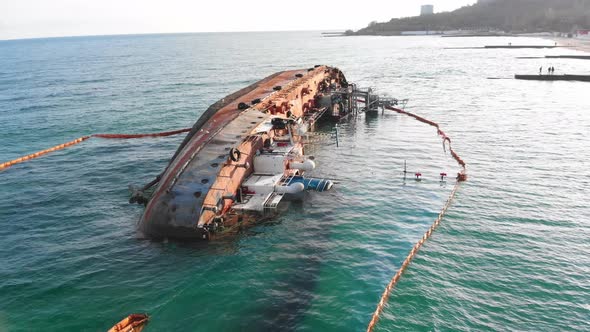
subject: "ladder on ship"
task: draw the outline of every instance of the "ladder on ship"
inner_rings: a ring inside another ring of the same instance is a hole
[[[281,201],[285,194],[273,192],[268,196],[264,204],[264,212],[269,212],[276,209],[278,205]]]
[[[285,194],[281,193],[272,192],[265,201],[263,207],[264,205],[264,210],[265,212],[269,212],[276,209],[278,205],[284,196],[284,195]],[[280,186],[286,186],[290,185],[291,181],[293,178],[293,176],[283,176],[279,181],[277,185]]]

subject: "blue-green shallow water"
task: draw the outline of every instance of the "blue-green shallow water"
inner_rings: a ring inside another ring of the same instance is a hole
[[[557,73],[590,73],[590,63],[579,60],[515,59],[519,56],[576,53],[564,50],[447,50],[443,47],[480,46],[486,44],[552,43],[533,39],[404,37],[322,38],[319,33],[245,33],[66,38],[0,42],[0,161],[5,161],[91,133],[160,131],[190,126],[207,107],[220,98],[277,71],[323,64],[339,66],[351,81],[412,101],[408,109],[440,123],[468,165],[469,181],[463,185],[435,236],[427,242],[396,288],[377,327],[377,331],[526,330],[531,331],[590,330],[590,210],[587,203],[590,181],[590,103],[588,83],[490,80],[486,77],[510,77],[515,73],[537,73],[539,66],[555,66]],[[314,331],[364,331],[384,288],[408,252],[437,215],[451,189],[451,183],[441,186],[436,179],[441,170],[453,175],[458,168],[445,152],[433,128],[396,114],[364,118],[342,126],[339,149],[332,143],[310,148],[320,165],[315,175],[335,178],[340,182],[331,193],[313,194],[273,222],[256,227],[230,241],[200,245],[150,242],[137,235],[135,225],[143,209],[127,203],[129,183],[142,184],[152,179],[166,164],[182,137],[120,141],[92,140],[0,172],[0,331],[103,331],[130,312],[148,312],[153,316],[147,331],[252,331],[275,330]],[[423,172],[424,182],[403,181],[400,172],[405,158],[409,170]]]

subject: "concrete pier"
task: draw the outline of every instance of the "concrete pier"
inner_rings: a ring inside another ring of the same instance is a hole
[[[550,81],[581,81],[590,82],[590,75],[566,75],[568,74],[562,75],[522,75],[516,74],[514,79],[527,80]]]

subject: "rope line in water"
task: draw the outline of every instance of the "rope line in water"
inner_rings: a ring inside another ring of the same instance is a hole
[[[37,158],[48,153],[63,149],[67,147],[75,145],[80,143],[90,138],[92,136],[83,136],[72,141],[52,147],[52,148],[47,149],[31,154],[0,164],[0,170],[5,169],[14,165],[20,163],[33,159]]]
[[[154,137],[162,137],[174,135],[190,131],[192,129],[190,128],[181,129],[172,131],[161,132],[155,133],[133,134],[93,134],[92,137],[95,137],[109,139],[131,139],[135,138]]]
[[[452,202],[461,183],[467,179],[465,162],[451,148],[450,139],[440,128],[438,124],[409,112],[403,110],[388,106],[387,109],[410,116],[421,122],[428,124],[437,128],[437,133],[443,138],[443,146],[448,141],[451,154],[453,157],[462,168],[461,172],[458,173],[455,185],[437,218],[419,241],[413,247],[397,272],[393,277],[385,289],[369,324],[367,328],[367,332],[372,332],[388,300],[393,289],[423,244],[428,240],[439,225]]]
[[[462,171],[457,175],[457,179],[460,183],[467,179],[466,170],[466,164],[460,157],[452,148],[451,143],[451,139],[441,130],[439,125],[434,122],[414,114],[400,109],[389,106],[385,106],[386,109],[394,111],[398,113],[407,115],[414,118],[419,121],[431,125],[437,129],[437,134],[440,135],[443,141],[443,146],[448,142],[450,152],[452,156],[456,161],[462,168]]]
[[[16,164],[40,157],[40,156],[78,144],[88,139],[93,137],[109,139],[126,139],[150,137],[161,137],[174,135],[190,131],[192,128],[187,128],[178,130],[154,133],[136,134],[94,134],[81,137],[69,142],[65,143],[40,151],[28,155],[6,162],[0,164],[0,170],[3,170]]]

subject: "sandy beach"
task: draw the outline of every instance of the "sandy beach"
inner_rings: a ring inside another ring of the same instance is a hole
[[[549,39],[554,40],[559,46],[563,46],[570,49],[581,51],[585,52],[590,53],[590,39],[585,39],[587,40],[582,39],[570,38],[555,37],[551,37],[547,39]]]

